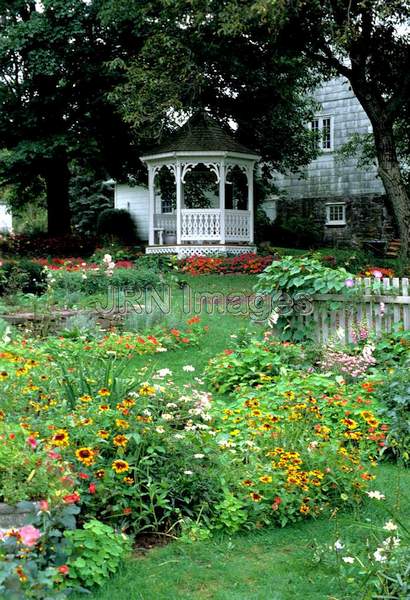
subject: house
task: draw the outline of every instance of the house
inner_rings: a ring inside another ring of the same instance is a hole
[[[276,201],[276,214],[284,221],[292,215],[296,214],[316,225],[322,233],[322,241],[330,245],[359,245],[366,244],[375,246],[381,242],[387,243],[395,235],[393,215],[386,202],[384,187],[377,173],[377,165],[360,168],[355,157],[342,159],[337,151],[351,138],[352,134],[369,134],[372,130],[369,119],[353,92],[348,81],[342,77],[337,77],[321,85],[314,94],[319,109],[308,127],[319,133],[320,155],[299,173],[292,173],[285,175],[274,175],[273,179],[281,194]]]
[[[337,151],[355,134],[366,134],[372,131],[370,121],[351,89],[349,82],[341,77],[336,77],[320,86],[313,95],[319,108],[308,127],[319,133],[320,155],[298,173],[281,174],[273,173],[272,178],[279,191],[278,196],[267,199],[262,207],[272,223],[279,217],[282,222],[297,214],[321,232],[322,242],[331,245],[386,245],[395,235],[394,218],[386,201],[384,189],[375,165],[364,168],[359,167],[355,157],[342,159]],[[200,213],[191,212],[199,209],[178,206],[162,199],[152,179],[149,186],[118,184],[115,189],[115,207],[127,209],[135,219],[140,239],[149,241],[149,252],[160,252],[165,240],[176,248],[185,242],[191,247],[196,240],[197,252],[201,242],[208,246],[205,253],[213,251],[208,244],[216,241],[220,251],[229,242],[244,245],[241,250],[254,243],[249,221],[253,221],[253,202],[237,204],[230,199],[228,204],[219,197],[222,189],[219,174],[224,172],[228,184],[227,170],[235,166],[243,170],[252,189],[252,183],[249,173],[258,157],[253,151],[240,146],[234,137],[223,130],[211,118],[192,119],[160,147],[143,158],[155,178],[161,167],[174,168],[176,177],[177,162],[182,165],[179,175],[183,184],[187,173],[201,162],[214,170],[219,190],[209,196],[209,206]],[[238,230],[220,234],[221,224],[237,222]],[[187,231],[191,227],[198,227],[200,222],[214,230]],[[225,199],[233,189],[226,184],[224,188]],[[246,209],[249,214],[228,212]],[[183,229],[178,237],[177,224]]]
[[[12,215],[7,205],[1,202],[0,203],[0,233],[12,233]]]

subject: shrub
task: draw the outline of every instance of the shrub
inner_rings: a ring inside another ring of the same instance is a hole
[[[116,572],[121,562],[130,551],[130,543],[126,535],[115,532],[113,528],[94,519],[85,523],[82,529],[70,530],[65,531],[64,536],[68,543],[66,550],[67,556],[68,575],[67,582],[85,588],[90,588],[103,585],[105,579]]]
[[[68,235],[61,237],[51,237],[46,233],[41,235],[16,235],[2,236],[0,240],[0,249],[4,255],[19,256],[34,256],[38,257],[53,256],[88,256],[92,254],[95,248],[95,238],[75,235]]]
[[[389,372],[389,378],[378,389],[378,394],[382,404],[379,413],[381,417],[389,422],[390,426],[387,438],[386,454],[392,454],[396,458],[401,459],[406,463],[410,463],[410,381],[409,376],[410,360],[406,363]]]
[[[232,350],[228,349],[223,353],[210,360],[206,373],[208,380],[219,393],[232,393],[240,386],[257,386],[273,380],[280,373],[284,374],[289,368],[297,370],[306,369],[308,365],[307,354],[302,346],[288,343],[283,343],[270,337],[268,331],[263,340],[255,339],[248,340],[243,345]]]
[[[0,295],[11,295],[20,292],[40,295],[47,289],[47,278],[41,266],[35,262],[26,259],[18,261],[11,261],[5,262],[0,270]]]
[[[62,271],[52,271],[52,277],[50,280],[55,288],[69,292],[73,292],[80,291],[86,294],[92,294],[106,292],[111,288],[119,290],[127,288],[136,292],[141,289],[146,287],[153,286],[158,283],[158,275],[150,270],[132,268],[128,269],[114,268],[112,276],[108,277],[106,272],[101,269],[70,272]]]
[[[100,213],[97,223],[97,236],[110,240],[119,240],[127,244],[135,243],[137,239],[136,226],[131,214],[126,209],[106,209]]]

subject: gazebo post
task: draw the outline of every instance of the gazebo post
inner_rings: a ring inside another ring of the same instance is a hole
[[[220,214],[220,244],[225,244],[226,237],[225,224],[225,187],[226,171],[225,162],[222,158],[219,169],[219,192]]]
[[[247,170],[248,190],[248,200],[249,222],[249,242],[252,243],[254,242],[254,179],[253,181],[254,162],[248,166]]]
[[[181,168],[181,164],[179,160],[176,165],[176,170],[175,174],[176,182],[176,231],[177,245],[181,245],[181,221],[182,215],[181,211],[182,207],[182,189]]]
[[[149,246],[153,246],[155,242],[154,229],[154,224],[155,202],[155,186],[154,188],[155,180],[155,171],[154,166],[148,165],[148,176],[149,198],[149,203],[148,220]]]

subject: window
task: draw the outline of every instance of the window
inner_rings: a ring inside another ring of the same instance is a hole
[[[169,213],[173,213],[172,200],[171,198],[168,199],[162,199],[161,202],[161,206],[162,214]]]
[[[317,116],[311,121],[310,125],[310,129],[317,134],[319,148],[323,151],[333,151],[333,118],[329,116]]]
[[[326,205],[326,225],[346,225],[346,207],[344,203],[332,203]]]

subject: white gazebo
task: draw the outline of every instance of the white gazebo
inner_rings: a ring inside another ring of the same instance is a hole
[[[173,253],[179,256],[223,254],[238,254],[257,251],[254,242],[254,219],[253,182],[254,166],[259,156],[238,142],[233,135],[227,132],[215,121],[204,113],[199,113],[193,117],[163,144],[140,159],[148,166],[149,198],[149,243],[146,249],[146,254],[158,254]],[[207,208],[187,208],[193,202],[187,202],[184,186],[187,175],[199,165],[204,165],[215,177],[218,193],[212,201],[215,206]],[[239,170],[246,176],[247,188],[246,208],[239,208],[231,198],[231,206],[226,207],[226,186],[230,184],[229,178],[234,169]],[[168,168],[174,178],[176,189],[176,202],[174,207],[169,205],[165,206],[156,192],[155,178],[163,167]]]

